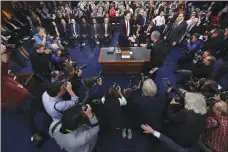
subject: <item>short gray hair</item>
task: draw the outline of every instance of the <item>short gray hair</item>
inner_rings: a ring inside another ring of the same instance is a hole
[[[194,93],[188,92],[185,95],[185,109],[190,110],[191,110],[197,114],[202,114],[202,115],[206,114],[207,110],[206,106],[206,102],[205,98],[202,94],[198,93]]]
[[[157,91],[157,87],[153,80],[152,79],[148,79],[144,81],[143,84],[142,88],[142,92],[144,96],[154,97],[156,95]]]
[[[59,48],[57,44],[51,44],[51,46],[50,47],[52,51],[57,52],[57,51]]]
[[[161,34],[160,33],[159,31],[153,31],[151,35],[152,36],[156,38],[154,39],[159,39]]]

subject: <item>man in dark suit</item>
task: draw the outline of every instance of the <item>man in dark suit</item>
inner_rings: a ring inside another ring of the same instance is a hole
[[[73,48],[75,47],[77,39],[79,41],[79,45],[82,51],[82,41],[80,33],[82,32],[80,32],[80,28],[79,24],[76,23],[74,19],[71,19],[71,22],[69,26],[69,35],[72,47]]]
[[[90,25],[87,23],[85,18],[82,18],[82,23],[80,27],[80,34],[83,42],[84,38],[85,39],[87,39],[89,35],[90,31]],[[82,44],[82,46],[86,46],[85,45],[84,41]]]
[[[67,34],[67,29],[69,25],[68,23],[67,25],[64,19],[61,19],[59,27],[58,25],[57,28],[61,38],[64,39],[66,38]]]
[[[95,43],[100,44],[99,40],[100,38],[100,33],[99,32],[100,28],[100,24],[98,24],[95,18],[94,18],[92,22],[94,23],[91,25],[90,38],[90,42],[89,40],[90,44],[90,47],[93,49],[96,45],[97,44]]]
[[[139,17],[139,24],[142,28],[146,25],[148,21],[147,20],[147,12],[143,12],[143,15],[140,14]]]
[[[184,34],[186,30],[187,26],[186,20],[185,22],[184,19],[184,15],[183,13],[179,13],[177,20],[174,22],[167,37],[168,43],[169,46],[173,46],[173,47],[177,45]]]
[[[109,24],[109,20],[108,18],[104,18],[104,22],[100,27],[100,36],[101,42],[100,47],[103,43],[105,46],[109,46],[111,42],[112,38],[112,30],[110,22]]]
[[[168,52],[168,50],[166,46],[164,41],[160,39],[160,35],[161,35],[159,31],[153,31],[151,35],[151,41],[154,43],[150,44],[153,46],[147,45],[147,48],[151,50],[151,54],[150,63],[146,64],[144,68],[144,71],[145,75],[150,74],[148,73],[153,74],[153,78],[155,78],[157,69],[158,69],[163,66],[163,61],[165,58]]]
[[[128,47],[130,46],[130,42],[135,42],[135,38],[136,38],[134,34],[133,25],[134,24],[130,21],[131,15],[130,10],[129,12],[128,10],[124,12],[124,18],[125,19],[121,20],[120,25],[120,33],[118,39],[119,46],[124,47]]]

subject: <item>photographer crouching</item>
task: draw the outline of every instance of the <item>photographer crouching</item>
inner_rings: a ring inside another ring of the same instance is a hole
[[[190,34],[187,34],[185,37],[185,39],[183,43],[184,47],[188,50],[185,51],[185,56],[182,57],[178,59],[178,65],[180,65],[184,63],[192,61],[194,57],[194,54],[199,52],[200,50],[201,45],[201,41],[199,39],[199,34],[195,33],[191,36]]]
[[[190,70],[195,77],[200,78],[208,78],[212,77],[213,66],[216,59],[214,56],[209,55],[209,53],[208,51],[204,52],[205,53],[200,52],[194,55],[194,57],[191,61],[189,58],[189,62],[185,61],[185,63],[181,62],[182,63],[180,66],[180,60],[178,64],[179,65],[176,72],[179,73],[178,71],[185,70]]]

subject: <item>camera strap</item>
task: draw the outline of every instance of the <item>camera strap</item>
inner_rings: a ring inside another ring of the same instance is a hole
[[[57,126],[58,126],[62,123],[61,120],[59,121],[53,126],[51,130],[51,131],[52,136],[54,132]]]
[[[54,109],[58,112],[62,114],[63,114],[63,112],[57,109],[56,106],[57,103],[62,102],[60,101],[56,102],[54,105]]]

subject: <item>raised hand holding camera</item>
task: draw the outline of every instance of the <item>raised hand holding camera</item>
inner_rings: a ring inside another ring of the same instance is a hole
[[[86,106],[85,104],[82,108],[83,113],[90,119],[93,118],[94,113],[93,115],[92,110],[92,109],[90,105],[88,103]],[[83,109],[83,107],[84,107],[84,108]],[[85,109],[85,107],[86,107],[86,108]]]

